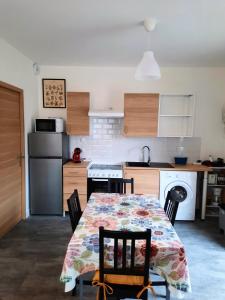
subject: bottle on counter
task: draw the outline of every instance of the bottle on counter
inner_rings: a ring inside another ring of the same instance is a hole
[[[185,150],[183,146],[177,146],[176,149],[176,153],[177,153],[174,159],[175,159],[175,164],[179,164],[184,165],[186,164],[188,159],[186,155],[185,154]]]
[[[209,161],[212,162],[213,162],[213,158],[212,155],[209,155]]]

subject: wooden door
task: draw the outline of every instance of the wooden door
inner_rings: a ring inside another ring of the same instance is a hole
[[[23,109],[23,91],[0,81],[0,237],[8,231],[16,224],[20,221],[23,216],[25,207],[24,202],[24,140]]]
[[[68,92],[67,95],[67,134],[72,135],[89,135],[89,119],[88,115],[89,107],[89,97],[90,97],[88,92]]]
[[[157,136],[158,130],[158,114],[159,98],[159,94],[146,94],[130,93],[124,95],[124,136],[150,136],[154,137]]]

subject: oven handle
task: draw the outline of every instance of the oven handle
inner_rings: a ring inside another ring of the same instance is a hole
[[[109,180],[107,179],[91,179],[92,181],[96,181],[107,182]]]

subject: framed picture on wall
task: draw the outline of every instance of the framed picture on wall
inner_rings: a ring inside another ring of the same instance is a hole
[[[65,79],[42,79],[43,99],[43,107],[46,108],[66,108],[66,83]]]

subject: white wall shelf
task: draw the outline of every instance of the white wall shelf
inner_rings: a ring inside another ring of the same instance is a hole
[[[193,135],[194,110],[195,106],[195,100],[192,94],[166,94],[160,95],[159,112],[158,135],[160,137],[192,137]]]

